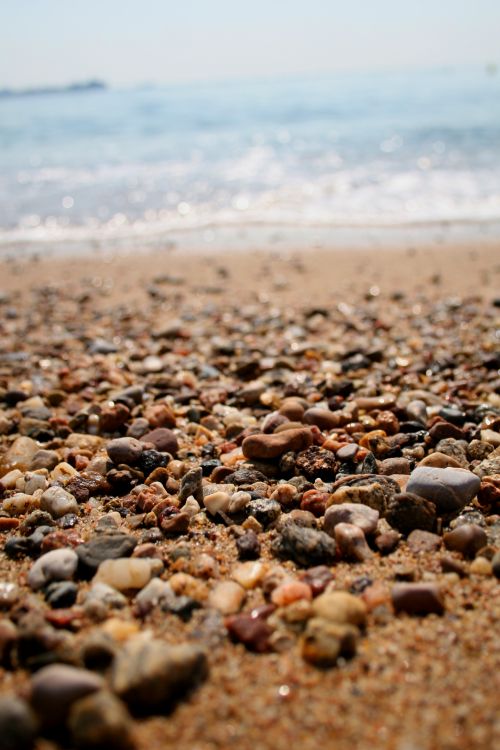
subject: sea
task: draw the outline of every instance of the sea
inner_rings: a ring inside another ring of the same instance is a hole
[[[349,230],[359,234],[419,227],[474,226],[500,238],[500,73],[493,66],[345,73],[178,85],[133,87],[0,98],[0,251],[9,248],[28,249],[72,245],[77,246],[164,245],[190,233],[204,243],[215,243],[220,232],[262,229],[269,233],[314,231],[326,242]]]

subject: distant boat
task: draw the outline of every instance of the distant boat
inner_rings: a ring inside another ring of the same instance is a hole
[[[25,89],[0,89],[0,98],[14,97],[47,95],[73,93],[82,93],[92,91],[106,90],[108,88],[106,84],[99,80],[92,80],[84,82],[78,82],[63,86],[36,87]]]

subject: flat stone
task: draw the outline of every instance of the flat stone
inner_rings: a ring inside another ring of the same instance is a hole
[[[440,615],[444,613],[445,607],[443,595],[439,586],[431,583],[401,583],[393,586],[391,593],[393,607],[397,613],[404,612],[414,615],[425,615],[433,613]]]
[[[71,706],[75,701],[99,690],[104,687],[104,681],[102,677],[94,672],[63,664],[54,664],[40,669],[31,679],[31,704],[45,726],[55,726],[64,722]]]
[[[416,553],[436,551],[440,549],[442,543],[442,539],[439,535],[420,529],[416,529],[409,534],[407,540],[408,545],[412,552]]]
[[[478,551],[487,545],[487,535],[483,528],[475,524],[463,524],[443,535],[443,540],[445,547],[449,550],[460,552],[464,557],[474,558]]]
[[[314,617],[308,621],[301,642],[301,654],[304,660],[319,667],[334,667],[340,657],[350,658],[355,655],[359,633],[358,629],[351,625],[341,624],[318,617]]]
[[[38,450],[40,446],[36,441],[26,436],[22,436],[17,438],[11,446],[0,460],[0,475],[3,475],[15,469],[22,471],[27,471],[30,467],[31,461]]]
[[[328,409],[317,407],[311,407],[303,414],[303,421],[308,424],[317,426],[322,430],[332,430],[339,426],[340,422],[339,416],[337,412],[333,412]]]
[[[286,430],[277,434],[257,434],[248,436],[243,440],[242,447],[243,454],[246,458],[253,459],[271,459],[276,458],[290,451],[300,451],[310,446],[313,441],[311,430],[307,428],[294,429]]]
[[[119,591],[126,591],[132,589],[142,589],[150,580],[152,576],[152,568],[151,563],[148,559],[132,558],[106,559],[101,563],[93,580],[96,582],[106,583]]]
[[[107,453],[112,462],[117,465],[124,464],[132,466],[138,463],[144,448],[143,443],[131,437],[123,437],[111,440],[106,447]]]
[[[38,724],[34,715],[30,707],[24,700],[13,695],[4,695],[0,697],[0,734],[2,750],[33,750],[35,739],[37,734]]]
[[[89,574],[93,574],[104,560],[129,557],[132,553],[138,541],[133,537],[129,535],[117,533],[118,534],[105,534],[96,536],[92,538],[87,542],[78,546],[76,550],[81,567]]]
[[[41,497],[40,504],[41,510],[48,512],[52,518],[56,519],[70,513],[79,514],[79,507],[75,497],[63,488],[59,486],[53,486],[45,490]]]
[[[396,530],[406,535],[415,529],[422,529],[430,532],[434,529],[436,521],[436,506],[431,502],[422,497],[409,492],[395,494],[389,502],[385,513],[385,517],[388,523]]]
[[[387,493],[381,485],[375,481],[369,484],[350,486],[341,486],[335,492],[331,494],[327,502],[327,506],[345,504],[359,504],[367,506],[381,514],[383,514],[385,510],[387,499]]]
[[[109,748],[113,750],[132,750],[135,744],[132,735],[132,720],[123,702],[106,690],[101,690],[76,701],[71,707],[68,719],[68,727],[70,731],[73,744],[78,748],[84,750],[92,748],[98,749]]]
[[[274,552],[280,557],[291,560],[305,567],[324,564],[333,564],[336,557],[336,548],[334,540],[327,533],[308,528],[302,527],[292,523],[287,523],[282,528],[281,533],[273,546]]]
[[[340,624],[349,624],[364,627],[366,623],[367,613],[367,609],[365,603],[359,598],[345,591],[334,591],[323,593],[314,599],[312,605],[314,615],[323,619]]]
[[[52,581],[57,581],[68,580],[72,578],[76,571],[78,560],[77,555],[73,549],[67,548],[63,548],[50,551],[41,556],[32,566],[28,574],[28,584],[34,590],[39,590]]]
[[[115,660],[111,677],[112,690],[135,711],[150,714],[156,711],[164,712],[188,689],[205,679],[208,673],[207,659],[204,651],[198,646],[189,644],[171,645],[159,640],[139,636],[128,641]]]
[[[434,503],[440,512],[451,512],[460,510],[474,498],[480,487],[479,477],[467,470],[448,467],[443,469],[425,466],[416,468],[410,476],[407,487],[407,492],[417,494]]]
[[[343,523],[351,524],[361,529],[366,534],[372,534],[376,529],[379,518],[379,512],[371,507],[358,503],[342,503],[333,505],[327,508],[324,517],[323,528],[326,533],[333,535],[336,524]]]

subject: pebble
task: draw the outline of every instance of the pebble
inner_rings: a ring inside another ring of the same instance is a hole
[[[68,719],[68,726],[74,746],[83,750],[94,748],[100,750],[107,748],[111,750],[132,750],[134,746],[131,718],[123,702],[107,690],[101,690],[76,701],[71,707]]]
[[[267,566],[264,562],[258,561],[247,561],[236,565],[231,572],[231,576],[235,581],[246,589],[253,589],[261,582],[267,571]]]
[[[291,580],[293,581],[287,581],[277,586],[272,592],[270,601],[278,607],[284,607],[301,600],[310,601],[312,600],[312,591],[310,586],[303,581]]]
[[[353,504],[360,504],[369,507],[383,515],[386,504],[386,494],[379,483],[375,482],[371,484],[356,486],[343,486],[338,489],[332,494],[327,502],[328,506],[344,504],[348,503]]]
[[[114,661],[111,677],[111,686],[115,694],[127,703],[132,710],[140,713],[151,714],[158,711],[162,713],[166,712],[174,700],[178,700],[184,692],[204,680],[208,674],[208,665],[205,652],[197,645],[184,643],[177,645],[171,645],[157,639],[152,639],[148,636],[139,636],[129,640]]]
[[[410,476],[407,487],[407,492],[419,495],[433,502],[439,511],[444,512],[458,511],[470,502],[478,492],[480,485],[479,477],[467,470],[458,469],[449,467],[445,468],[438,468],[425,466],[416,468]]]
[[[428,531],[433,531],[436,523],[436,506],[432,502],[410,492],[396,494],[389,502],[385,514],[385,518],[392,527],[401,533],[406,535],[416,529],[420,529]]]
[[[439,586],[432,583],[401,583],[393,586],[391,593],[392,603],[394,608],[397,613],[402,612],[413,615],[425,615],[434,613],[440,615],[444,614],[445,608],[443,595]]]
[[[223,615],[228,615],[238,613],[246,597],[245,589],[240,584],[233,581],[221,581],[214,586],[209,595],[207,603],[209,607],[216,609]]]
[[[500,551],[496,552],[491,562],[492,572],[494,576],[498,579],[500,579]]]
[[[469,569],[471,574],[483,576],[491,576],[493,572],[492,563],[486,558],[481,556],[477,556],[471,563]]]
[[[354,625],[360,627],[364,627],[366,623],[367,613],[367,609],[365,604],[360,598],[345,591],[330,591],[320,595],[313,600],[312,608],[315,616],[333,623]]]
[[[379,512],[368,506],[358,503],[342,503],[333,505],[327,508],[324,516],[323,527],[324,531],[332,535],[337,524],[342,523],[350,524],[356,526],[368,535],[373,533],[376,529],[379,518]]]
[[[52,664],[39,670],[31,679],[31,704],[44,725],[54,727],[59,725],[66,720],[69,709],[75,701],[99,690],[104,687],[104,681],[101,676],[91,671],[63,664]]]
[[[52,581],[57,581],[68,580],[72,578],[76,571],[78,560],[77,554],[73,549],[67,548],[63,548],[50,551],[41,556],[32,566],[28,574],[27,580],[30,587],[34,590],[39,590]]]
[[[249,650],[261,653],[268,651],[270,647],[269,640],[273,632],[273,628],[269,625],[263,617],[255,616],[251,613],[243,613],[226,617],[225,623],[228,633],[233,640],[244,644]]]
[[[348,523],[338,523],[333,530],[338,552],[343,559],[361,562],[367,561],[373,557],[373,553],[369,547],[362,529],[355,525]]]
[[[283,431],[277,434],[262,434],[250,435],[243,440],[242,447],[243,454],[246,458],[253,459],[271,459],[276,458],[290,451],[299,451],[304,449],[311,445],[313,441],[311,430],[307,428],[301,428]]]
[[[178,450],[178,441],[176,435],[171,429],[164,427],[160,427],[144,434],[141,438],[142,443],[152,443],[155,449],[163,453],[168,453],[176,457]]]
[[[451,456],[445,454],[438,451],[436,451],[424,457],[419,463],[420,467],[428,466],[426,467],[443,468],[449,467],[456,468],[460,468],[460,463]]]
[[[117,465],[124,464],[133,466],[139,462],[142,453],[144,449],[143,443],[136,439],[131,437],[123,437],[111,440],[106,446],[106,450],[111,461]]]
[[[45,596],[47,603],[53,608],[64,608],[71,607],[76,601],[78,591],[78,587],[75,583],[68,581],[63,581],[61,582],[53,582],[46,587]]]
[[[333,564],[336,557],[336,548],[334,540],[327,533],[309,528],[301,527],[292,523],[287,523],[283,527],[279,536],[273,546],[273,550],[279,557],[292,560],[299,565],[306,567],[324,564]]]
[[[107,607],[121,609],[127,605],[127,599],[115,588],[103,582],[97,581],[98,582],[93,582],[91,587],[88,591],[85,598],[86,603],[98,602],[103,604]]]
[[[38,728],[36,719],[29,705],[24,700],[13,695],[4,695],[0,697],[0,734],[2,750],[33,750]]]
[[[442,544],[442,539],[439,535],[420,529],[416,529],[409,534],[407,540],[408,546],[413,553],[430,552],[439,550]]]
[[[311,425],[316,425],[322,430],[330,431],[339,426],[340,422],[339,415],[335,412],[333,412],[328,409],[317,407],[313,407],[304,412],[303,421]]]
[[[132,589],[142,589],[150,580],[152,576],[152,563],[149,559],[131,558],[105,559],[99,566],[96,574],[93,580],[96,582],[104,583],[120,591],[126,591]]]
[[[12,605],[16,603],[20,595],[20,590],[19,585],[13,582],[1,581],[0,584],[0,609],[9,609]]]
[[[87,542],[79,545],[76,550],[81,568],[86,574],[93,575],[101,563],[105,560],[129,557],[132,553],[138,541],[133,537],[129,535],[118,533],[113,534],[105,534],[93,537]]]
[[[355,655],[359,636],[359,632],[357,628],[351,625],[341,624],[318,617],[314,617],[308,621],[301,642],[301,655],[308,662],[319,667],[331,667],[336,665],[339,657],[350,658]]]
[[[29,469],[32,460],[39,448],[39,444],[31,438],[26,436],[21,436],[16,439],[7,451],[2,458],[1,465],[2,473],[7,473],[12,470],[17,469],[23,472]]]
[[[275,500],[264,498],[252,500],[248,503],[246,510],[249,516],[254,518],[265,528],[278,519],[282,512],[280,504]]]
[[[42,494],[40,502],[40,508],[50,514],[53,519],[58,519],[70,513],[79,514],[79,506],[74,496],[61,487],[57,486],[50,487]]]
[[[226,513],[229,509],[231,497],[227,492],[219,491],[208,495],[203,498],[204,506],[211,515],[215,515],[221,511]]]
[[[487,535],[483,528],[475,524],[464,524],[446,533],[443,537],[444,546],[449,550],[460,552],[465,557],[470,558],[474,558],[477,552],[487,545]]]
[[[260,555],[260,544],[257,535],[254,531],[250,530],[236,539],[236,546],[238,551],[238,555],[241,560],[256,560]]]
[[[40,505],[40,499],[30,494],[20,493],[16,493],[4,499],[2,503],[2,510],[12,516],[19,516],[37,509]]]
[[[174,591],[168,582],[158,578],[152,578],[137,595],[135,599],[135,605],[136,609],[141,616],[144,616],[157,606],[169,605],[173,603],[176,598]]]

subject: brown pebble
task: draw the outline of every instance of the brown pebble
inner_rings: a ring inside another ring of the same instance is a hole
[[[443,535],[443,540],[445,547],[449,550],[460,552],[465,557],[471,558],[475,557],[476,553],[484,547],[487,543],[487,535],[483,528],[475,524],[464,524]]]
[[[425,615],[433,613],[440,615],[444,613],[445,608],[443,596],[439,586],[432,583],[401,583],[393,586],[391,593],[393,607],[397,613],[404,612],[414,615]]]
[[[251,435],[245,438],[242,444],[242,450],[245,458],[264,459],[269,459],[276,458],[289,451],[299,451],[304,449],[311,445],[313,441],[312,432],[307,428],[287,430],[281,433],[268,435],[262,434]]]
[[[410,533],[407,539],[408,545],[412,552],[416,553],[437,551],[441,547],[442,541],[441,537],[433,533],[419,529],[416,529]]]

